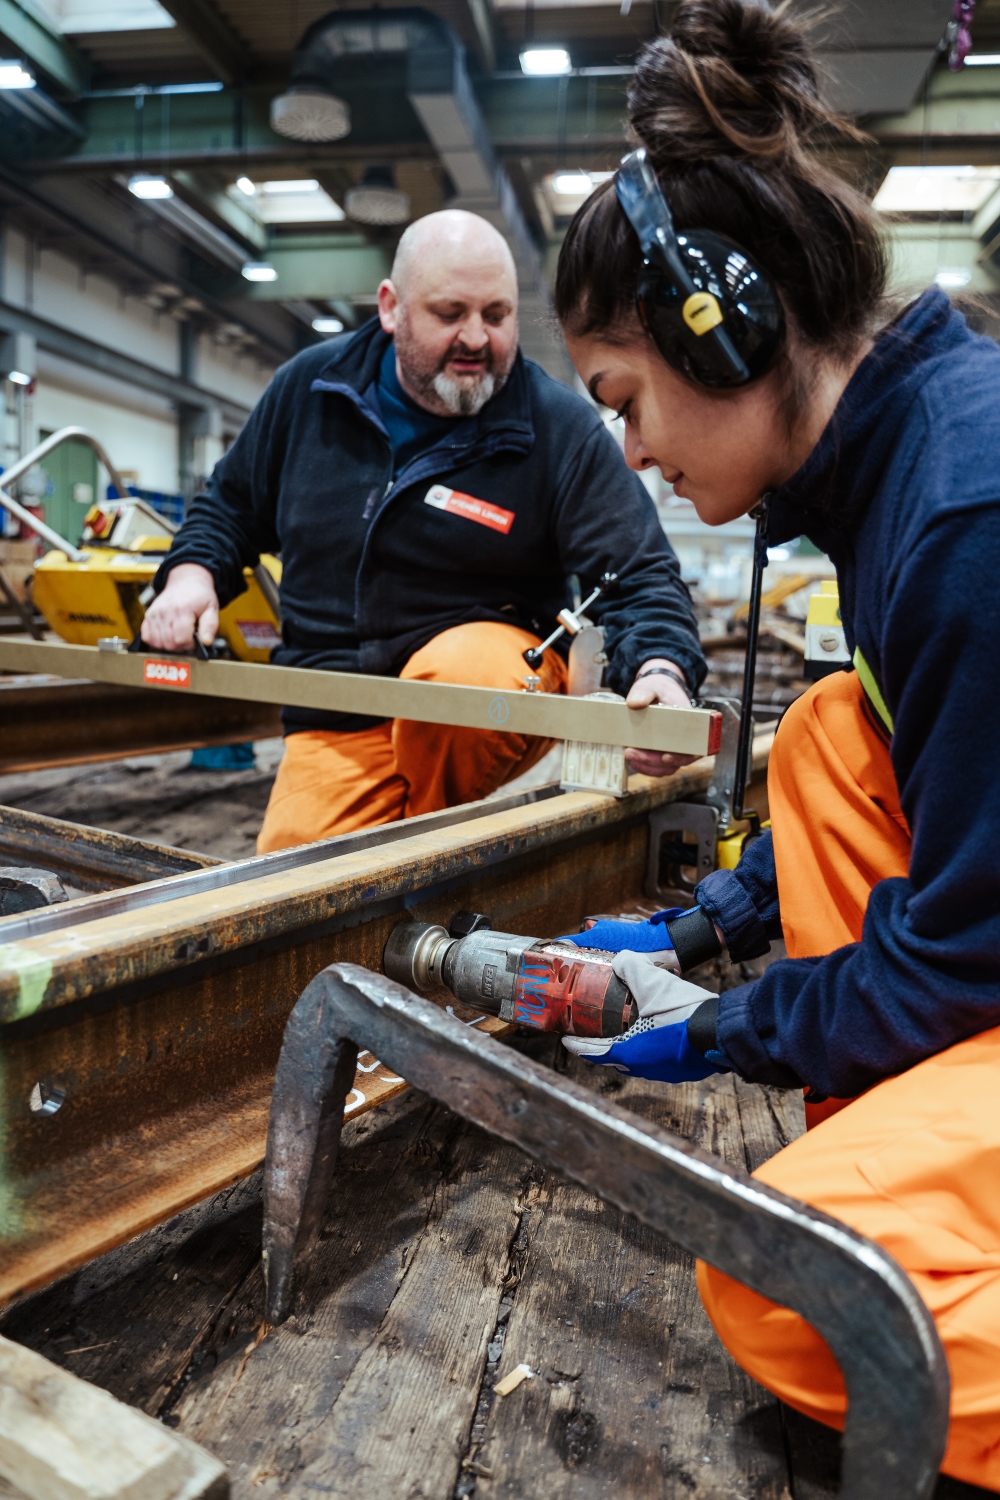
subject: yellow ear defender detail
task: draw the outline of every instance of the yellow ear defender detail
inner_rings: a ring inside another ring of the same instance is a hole
[[[724,321],[724,316],[717,300],[710,292],[698,291],[688,296],[682,307],[682,315],[686,324],[696,335],[701,336]]]

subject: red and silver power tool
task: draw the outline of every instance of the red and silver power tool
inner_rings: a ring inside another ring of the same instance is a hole
[[[462,1002],[513,1023],[546,1031],[590,1037],[616,1037],[632,1026],[639,1013],[631,993],[612,968],[613,953],[579,947],[566,941],[540,939],[488,930],[485,918],[462,912],[454,920],[450,934],[443,926],[403,922],[394,927],[383,954],[385,975],[417,991],[426,992],[444,986]]]

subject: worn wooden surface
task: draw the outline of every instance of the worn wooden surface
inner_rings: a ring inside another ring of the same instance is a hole
[[[238,1499],[369,1495],[418,1500],[662,1497],[666,1500],[825,1500],[836,1492],[837,1437],[789,1412],[742,1374],[719,1346],[698,1304],[690,1259],[613,1210],[416,1094],[406,1093],[345,1127],[337,1201],[293,1319],[274,1332],[262,1327],[259,1173],[11,1309],[1,1321],[5,1333],[200,1441],[228,1464]],[[742,1164],[756,1166],[801,1128],[798,1098],[721,1079],[673,1089],[604,1074],[572,1061],[574,1078]],[[198,793],[203,839],[195,842],[170,815],[172,784],[150,772],[132,778],[145,794],[120,814],[128,831],[150,832],[137,804],[164,810],[157,837],[224,855],[228,796],[245,796],[240,776],[217,775],[215,796]],[[84,786],[66,779],[59,785],[25,787],[25,803],[54,815],[85,816],[71,805]],[[491,1393],[495,1380],[524,1360],[539,1372],[503,1401]],[[936,1500],[970,1500],[985,1493],[943,1478]],[[86,783],[86,797],[108,797],[104,826],[115,826],[111,781]],[[548,1040],[518,1043],[562,1066],[571,1060]]]
[[[503,1497],[590,1500],[602,1496],[819,1500],[836,1492],[837,1438],[786,1411],[741,1372],[720,1347],[699,1305],[690,1258],[614,1210],[420,1096],[410,1092],[346,1127],[336,1201],[291,1320],[274,1331],[263,1325],[258,1177],[7,1312],[2,1331],[189,1435],[227,1462],[236,1498],[385,1495],[415,1500]],[[570,1059],[548,1037],[519,1043],[587,1085],[742,1164],[754,1167],[798,1132],[802,1118],[798,1097],[721,1078],[675,1088],[607,1075]],[[538,1372],[503,1401],[491,1393],[495,1380],[523,1361]],[[939,1500],[979,1493],[943,1480]]]

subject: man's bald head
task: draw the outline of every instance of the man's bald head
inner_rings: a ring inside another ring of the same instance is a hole
[[[379,315],[383,328],[394,337],[398,376],[405,391],[424,408],[440,415],[473,415],[503,387],[517,354],[517,277],[512,255],[504,239],[486,220],[462,210],[446,210],[423,217],[407,228],[400,240],[390,277],[379,285]]]
[[[506,241],[488,221],[475,214],[456,209],[436,212],[417,220],[407,227],[398,244],[390,276],[400,299],[404,301],[413,285],[425,285],[430,280],[436,285],[446,285],[457,276],[463,279],[469,270],[479,276],[497,275],[509,281],[509,293],[517,305],[517,278],[513,257]]]

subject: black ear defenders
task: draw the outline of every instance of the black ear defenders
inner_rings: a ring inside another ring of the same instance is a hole
[[[638,237],[643,256],[636,301],[640,320],[667,364],[701,385],[713,388],[741,387],[765,372],[782,341],[786,327],[782,306],[772,281],[737,244],[709,230],[676,232],[669,208],[643,148],[626,156],[615,177],[617,199]]]

